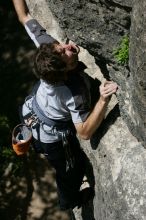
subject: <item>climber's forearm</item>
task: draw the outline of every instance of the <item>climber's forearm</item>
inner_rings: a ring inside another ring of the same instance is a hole
[[[108,106],[108,101],[104,101],[100,98],[96,105],[95,106],[93,110],[85,122],[76,124],[75,125],[77,132],[81,138],[86,140],[91,138],[91,137],[95,131],[100,125],[105,115],[107,104]]]
[[[12,1],[14,5],[14,7],[16,11],[19,21],[24,25],[25,23],[31,19],[32,19],[31,14],[30,16],[28,8],[25,1],[26,0],[12,0]]]
[[[110,97],[113,94],[117,92],[118,87],[116,83],[110,81],[106,81],[106,82],[101,84],[100,89],[100,95],[101,95],[99,100],[96,104],[93,110],[88,117],[85,122],[80,123],[76,124],[75,123],[75,127],[77,131],[77,132],[82,139],[90,139],[93,134],[98,127],[99,127],[101,123],[104,118],[106,110],[106,108],[108,104]]]

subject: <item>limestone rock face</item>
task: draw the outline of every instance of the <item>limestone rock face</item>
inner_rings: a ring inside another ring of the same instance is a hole
[[[146,139],[146,135],[144,122],[145,112],[145,106],[141,103],[146,103],[143,96],[145,92],[145,82],[144,78],[137,79],[137,72],[135,73],[136,69],[137,57],[133,58],[130,54],[130,67],[123,67],[117,64],[114,57],[113,52],[118,46],[123,36],[130,34],[131,38],[130,49],[134,55],[135,48],[144,52],[144,40],[140,40],[139,33],[142,33],[141,38],[145,39],[144,35],[145,29],[145,20],[143,10],[146,6],[142,1],[140,5],[137,1],[106,0],[82,1],[56,1],[52,0],[47,2],[48,4],[59,23],[60,27],[64,30],[68,38],[74,41],[86,49],[94,56],[96,64],[100,67],[105,78],[115,80],[119,85],[119,93],[118,97],[121,114],[134,136],[144,143]],[[138,56],[143,64],[145,56],[141,52],[142,60],[138,53]],[[139,49],[135,45],[139,44],[137,41],[141,42]],[[130,33],[131,21],[131,15],[132,13],[132,27]],[[141,108],[141,112],[139,116],[139,106]],[[144,65],[140,68],[144,69]],[[134,74],[136,76],[133,81]],[[133,14],[132,11],[132,5],[133,7]]]
[[[114,1],[109,0],[109,1],[112,5],[112,3],[119,4],[116,6],[120,6],[118,7],[123,6],[126,8],[127,7],[131,7],[133,2],[132,0],[127,0],[129,1],[125,0],[112,0]]]
[[[86,153],[89,157],[92,162],[95,179],[95,188],[96,194],[93,205],[94,211],[94,217],[89,218],[83,218],[83,220],[144,220],[146,217],[146,204],[145,206],[146,199],[146,195],[145,191],[146,187],[146,178],[145,174],[146,168],[146,154],[145,150],[142,146],[130,133],[126,125],[122,119],[119,116],[114,123],[106,133],[106,134],[100,141],[98,148],[93,148],[92,142],[83,141],[82,145]],[[81,211],[81,216],[85,216],[86,212],[90,211],[91,207],[87,208]],[[92,152],[89,146],[91,143]]]
[[[57,1],[52,0],[48,2],[49,6],[59,22],[60,26],[66,33],[69,39],[71,39],[80,45],[84,47],[89,50],[91,54],[93,54],[96,60],[110,62],[112,59],[112,53],[114,48],[118,43],[121,37],[122,36],[129,32],[130,22],[130,18],[129,13],[131,10],[131,4],[129,7],[126,2],[126,7],[122,1],[113,1],[101,0],[87,1],[83,0],[79,1],[80,0],[68,1],[61,1],[57,0]]]
[[[94,177],[94,181],[91,181],[95,188],[95,197],[93,203],[79,210],[75,210],[76,219],[81,220],[146,220],[146,151],[144,147],[146,138],[146,120],[145,116],[146,108],[146,78],[145,74],[146,68],[146,17],[145,13],[146,9],[146,2],[143,0],[139,1],[125,0],[88,0],[90,1],[80,0],[65,1],[57,0],[35,0],[33,1],[27,0],[31,13],[47,28],[48,32],[53,34],[57,39],[62,40],[70,39],[89,51],[94,58],[88,55],[84,52],[81,56],[90,68],[89,73],[95,77],[99,78],[99,69],[96,71],[95,63],[101,68],[100,80],[102,79],[101,75],[108,79],[110,78],[119,84],[119,90],[117,95],[118,103],[115,96],[111,101],[106,118],[91,140],[89,141],[81,141],[82,146],[90,160],[92,165]],[[130,34],[130,55],[129,66],[119,66],[116,62],[113,55],[113,51],[118,45],[122,37],[127,34]],[[87,175],[91,179],[91,170],[87,170]]]
[[[130,81],[130,89],[131,89],[130,93],[131,97],[132,107],[134,109],[132,117],[133,119],[136,118],[134,124],[137,128],[136,134],[137,133],[141,140],[146,141],[146,13],[145,15],[146,7],[146,1],[142,0],[140,4],[136,1],[134,1],[134,5],[133,10],[132,19],[130,44],[130,61],[129,63],[131,72]]]

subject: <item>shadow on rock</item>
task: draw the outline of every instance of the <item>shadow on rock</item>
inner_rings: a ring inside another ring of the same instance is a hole
[[[92,149],[95,149],[93,150],[97,149],[98,145],[100,141],[106,133],[112,124],[114,124],[114,123],[119,116],[120,116],[119,106],[117,103],[114,107],[109,113],[106,118],[106,119],[103,120],[100,126],[96,131],[90,140],[91,145]]]

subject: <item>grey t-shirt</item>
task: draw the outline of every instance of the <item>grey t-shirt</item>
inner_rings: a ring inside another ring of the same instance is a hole
[[[40,79],[40,85],[37,91],[36,95],[36,99],[40,107],[43,111],[45,115],[52,119],[64,121],[68,121],[72,119],[74,124],[84,122],[87,118],[89,114],[90,110],[90,97],[89,88],[87,84],[86,76],[83,71],[80,70],[83,69],[78,67],[69,74],[69,79],[65,83],[63,82],[54,85],[46,83],[44,80]],[[56,40],[46,33],[45,29],[41,27],[39,23],[34,19],[32,19],[25,24],[25,27],[29,35],[38,48],[41,43],[50,43]],[[56,134],[56,133],[52,126],[44,125],[46,124],[41,124],[39,130],[39,135],[40,141],[46,143],[50,143],[55,142],[60,140],[60,136]],[[22,109],[23,117],[29,113],[32,106],[32,99],[28,99],[24,104]],[[38,133],[35,128],[32,130],[34,138],[38,139]]]

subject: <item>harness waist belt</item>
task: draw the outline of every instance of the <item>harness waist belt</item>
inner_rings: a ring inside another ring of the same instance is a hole
[[[59,129],[63,129],[68,128],[72,125],[70,124],[73,124],[71,120],[67,121],[63,121],[59,120],[51,119],[46,116],[43,111],[40,107],[36,99],[36,96],[34,96],[32,103],[32,107],[33,111],[36,115],[40,121],[41,121],[45,124],[49,126],[57,127]]]

